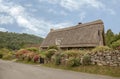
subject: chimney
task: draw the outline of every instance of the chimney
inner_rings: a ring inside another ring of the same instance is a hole
[[[82,22],[79,22],[78,25],[82,24]]]
[[[52,29],[51,27],[50,32],[54,31],[53,27]]]

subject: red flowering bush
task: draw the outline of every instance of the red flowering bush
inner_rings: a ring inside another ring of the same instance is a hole
[[[16,54],[16,58],[21,59],[25,60],[24,59],[24,58],[28,52],[29,54],[30,52],[30,51],[23,49],[19,50]]]
[[[35,55],[35,53],[34,52],[30,52],[26,54],[25,59],[27,61],[31,61]]]
[[[37,62],[39,60],[40,56],[39,55],[35,55],[33,58],[34,62]]]

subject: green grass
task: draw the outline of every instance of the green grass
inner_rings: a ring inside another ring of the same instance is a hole
[[[48,64],[44,64],[44,66],[55,68],[63,69],[68,70],[77,71],[78,72],[82,72],[94,74],[106,75],[114,77],[120,77],[120,67],[114,67],[102,66],[98,66],[94,65],[86,66],[72,67],[68,67],[59,65]]]
[[[27,64],[36,65],[40,63],[35,63],[31,61],[28,62],[28,61],[16,60],[15,62]]]

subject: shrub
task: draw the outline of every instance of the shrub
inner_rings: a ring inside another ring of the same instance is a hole
[[[38,52],[39,51],[38,48],[32,47],[31,48],[27,48],[27,50],[34,52]]]
[[[70,57],[67,61],[66,65],[69,67],[79,66],[80,64],[80,59],[78,58]]]
[[[61,57],[60,53],[56,53],[56,54],[52,56],[53,63],[56,65],[59,65],[60,63]]]
[[[45,51],[41,51],[40,53],[39,51],[39,54],[41,58],[45,58],[46,56],[46,52]]]
[[[50,49],[54,49],[58,50],[58,48],[55,44],[55,46],[50,46],[49,45],[48,50]]]
[[[4,57],[3,56],[2,52],[1,54],[0,52],[0,58]]]
[[[25,60],[28,61],[32,61],[32,60],[35,55],[35,53],[34,52],[30,52],[26,54]]]
[[[75,58],[74,62],[74,66],[79,66],[80,64],[80,58],[76,57],[78,58]]]
[[[91,63],[91,59],[90,55],[87,55],[87,54],[83,56],[81,60],[81,64],[84,65],[90,65]]]
[[[11,51],[5,48],[1,48],[3,49],[0,49],[0,53],[4,55],[5,54],[7,54]]]
[[[39,55],[35,55],[33,58],[34,62],[37,62],[39,60],[40,56]]]
[[[111,47],[115,49],[119,47],[120,47],[120,40],[117,41],[112,43],[111,46]]]
[[[2,58],[3,59],[7,60],[11,60],[13,55],[12,52],[8,52],[10,53],[4,55]]]
[[[88,53],[88,51],[82,50],[66,50],[68,51],[64,51],[62,54],[62,56],[67,56],[68,58],[71,57],[76,57],[74,58],[78,57],[82,57],[81,56]]]
[[[47,54],[45,54],[48,59],[52,59],[50,58],[58,51],[55,49],[50,49],[45,53]]]
[[[102,52],[111,50],[112,49],[107,46],[99,46],[95,48],[91,51],[94,52]]]
[[[7,59],[11,59],[13,54],[11,51],[5,48],[1,48],[3,49],[0,49],[0,58]]]
[[[69,57],[74,57],[72,56],[76,57],[78,55],[78,51],[74,50],[68,50],[64,52],[64,56],[65,55]]]
[[[16,51],[16,56],[18,59],[22,57],[24,55],[28,53],[29,53],[31,52],[25,49],[22,49],[20,50],[17,52]]]

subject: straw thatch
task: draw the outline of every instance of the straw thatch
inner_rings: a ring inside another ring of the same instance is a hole
[[[81,24],[79,23],[78,25],[71,27],[60,29],[56,29],[58,30],[51,29],[51,30],[47,36],[44,40],[41,45],[41,48],[46,48],[50,46],[54,46],[57,45],[62,48],[74,48],[89,47],[94,47],[102,45],[104,45],[104,26],[102,21],[101,20],[97,20],[92,22]]]

